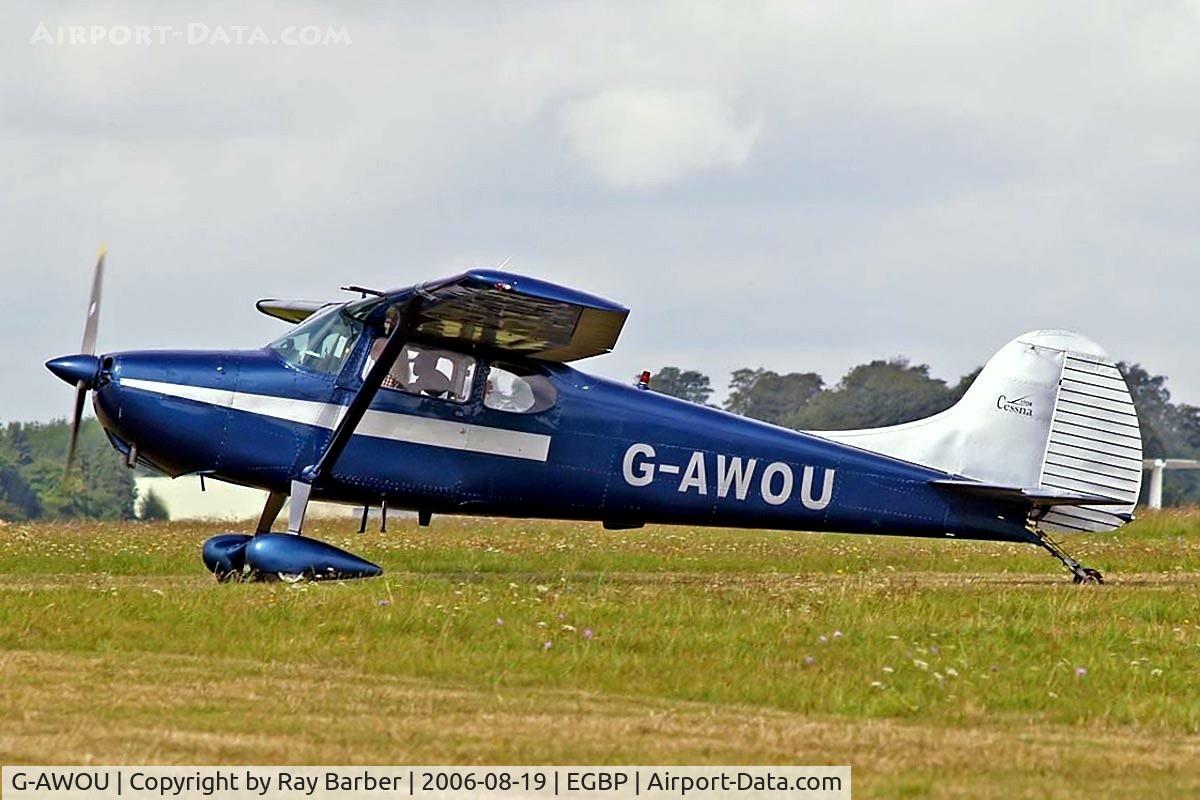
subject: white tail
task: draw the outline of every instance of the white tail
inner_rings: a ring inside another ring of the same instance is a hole
[[[1140,429],[1132,400],[1117,366],[1096,343],[1074,332],[1044,330],[1027,333],[1004,346],[990,359],[962,399],[954,407],[926,419],[887,428],[812,433],[828,439],[990,484],[1112,498],[1113,505],[1060,505],[1038,512],[1034,521],[1043,532],[1110,531],[1127,522],[1139,495],[1142,476]]]

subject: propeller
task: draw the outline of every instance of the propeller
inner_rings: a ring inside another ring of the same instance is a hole
[[[83,337],[79,354],[60,357],[47,362],[46,367],[59,378],[75,386],[75,396],[68,449],[64,472],[64,481],[72,466],[76,452],[81,421],[87,391],[94,388],[99,370],[99,361],[95,353],[105,260],[107,251],[105,246],[101,245],[94,270],[92,284]]]

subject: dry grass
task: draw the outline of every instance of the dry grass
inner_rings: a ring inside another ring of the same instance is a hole
[[[0,530],[0,744],[3,762],[322,763],[504,762],[719,763],[851,763],[857,796],[1012,797],[1197,796],[1200,786],[1200,516],[1163,513],[1111,537],[1072,541],[1070,548],[1110,574],[1111,586],[1072,587],[1050,558],[1031,548],[969,543],[658,528],[614,534],[594,526],[444,519],[428,530],[398,525],[391,534],[356,537],[334,522],[313,532],[383,563],[386,580],[295,588],[278,585],[220,586],[202,576],[197,547],[211,531],[197,525],[10,525]]]

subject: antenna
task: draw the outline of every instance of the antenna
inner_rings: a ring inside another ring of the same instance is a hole
[[[341,291],[357,292],[359,293],[364,300],[368,295],[375,296],[384,296],[385,292],[371,288],[354,285],[340,286]]]
[[[504,271],[508,264],[512,261],[513,257],[510,255],[503,260],[496,268],[499,271]]]

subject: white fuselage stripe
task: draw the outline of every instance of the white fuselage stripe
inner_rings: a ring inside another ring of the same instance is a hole
[[[547,462],[551,436],[419,416],[373,410],[368,410],[355,431],[359,435],[401,442]],[[332,430],[346,411],[345,405],[229,391],[220,389],[129,378],[120,381],[122,387],[154,393]]]

